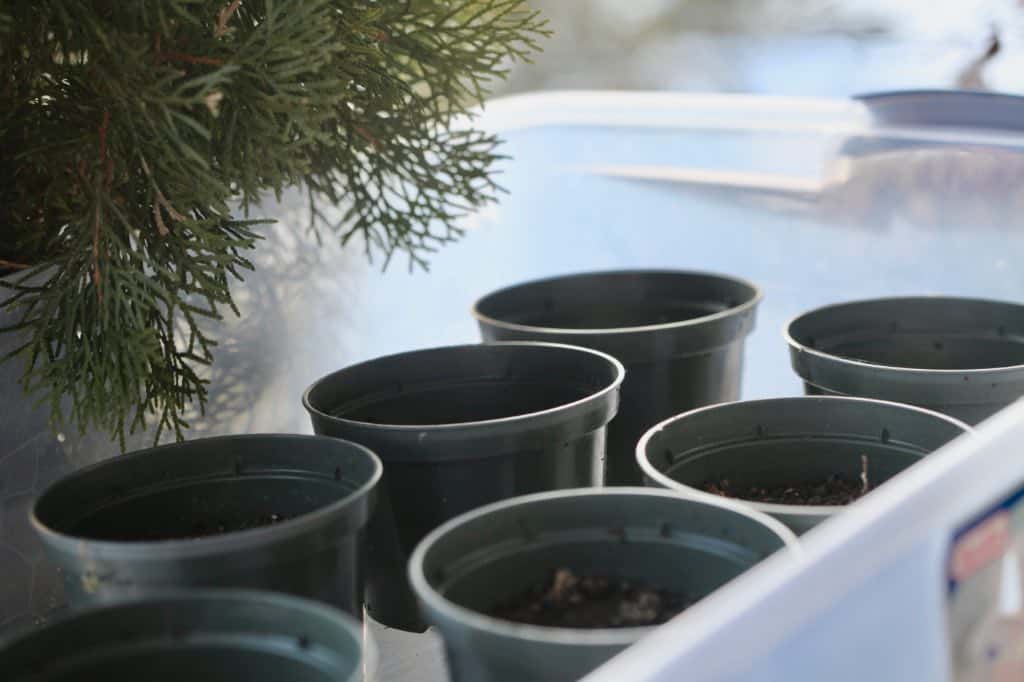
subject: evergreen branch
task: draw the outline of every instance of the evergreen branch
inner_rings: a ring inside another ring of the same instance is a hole
[[[101,218],[101,202],[98,198],[94,203],[92,225],[93,230],[92,253],[92,275],[97,298],[102,300],[100,260]],[[107,141],[110,119],[109,110],[105,109],[99,131],[99,168],[104,175],[103,180],[103,191],[109,191],[110,182],[112,178],[112,166],[108,154]]]
[[[148,428],[182,437],[190,404],[204,411],[208,387],[201,370],[214,360],[217,343],[202,323],[236,310],[230,287],[252,267],[246,255],[257,243],[256,222],[235,220],[232,206],[247,212],[265,195],[303,184],[310,198],[310,226],[317,241],[328,230],[345,244],[358,237],[371,257],[407,255],[410,267],[426,267],[430,253],[461,236],[460,219],[501,192],[492,175],[499,140],[480,131],[452,129],[454,117],[468,113],[514,60],[527,59],[547,30],[523,0],[166,0],[156,3],[110,3],[103,0],[6,2],[0,13],[0,146],[0,268],[19,272],[0,280],[0,308],[13,319],[1,332],[16,335],[12,357],[26,364],[22,386],[53,411],[55,423],[103,429],[119,436]],[[329,219],[319,207],[326,202],[341,208],[341,218]]]
[[[231,18],[237,10],[241,3],[241,0],[233,0],[219,12],[217,21],[214,32],[214,37],[219,38],[228,33],[228,24]]]

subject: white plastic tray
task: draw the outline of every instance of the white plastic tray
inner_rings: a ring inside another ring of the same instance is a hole
[[[1021,679],[1021,612],[1019,558],[1014,561],[1012,532],[1009,547],[992,535],[964,536],[1006,498],[1018,493],[1024,481],[1024,402],[1020,402],[985,423],[975,435],[958,440],[891,481],[835,519],[804,535],[805,558],[799,564],[770,560],[733,582],[586,678],[587,682],[668,682],[811,681],[905,682],[913,680],[972,682]],[[953,546],[955,537],[975,554],[967,583],[972,591],[957,602],[950,591],[950,576],[956,574]],[[996,676],[993,664],[1013,665],[1013,676]],[[963,643],[955,658],[960,675],[953,677],[954,639]],[[1019,520],[1014,529],[1021,540]]]

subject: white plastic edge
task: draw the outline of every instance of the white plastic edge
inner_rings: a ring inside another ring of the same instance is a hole
[[[496,133],[540,126],[573,125],[677,128],[785,129],[802,130],[839,125],[866,125],[870,120],[862,103],[846,99],[730,94],[705,94],[633,91],[549,91],[494,98],[475,110],[476,124]]]
[[[1019,445],[1024,439],[1024,401],[1019,401],[982,425],[975,433],[962,436],[832,520],[804,536],[804,561],[794,563],[769,559],[660,628],[585,678],[585,682],[640,682],[669,678],[674,666],[684,659],[701,661],[701,665],[687,667],[687,682],[714,682],[739,673],[802,626],[840,600],[842,596],[917,545],[932,540],[948,542],[955,529],[1024,482],[1024,458],[1019,457]],[[886,541],[880,544],[876,535],[884,530]],[[735,655],[741,642],[743,655]]]
[[[1024,148],[1024,134],[965,127],[879,125],[864,102],[856,99],[738,94],[715,94],[639,91],[600,91],[578,90],[520,94],[496,98],[473,110],[472,115],[455,121],[455,127],[476,127],[499,133],[546,126],[574,126],[685,129],[717,131],[766,131],[829,134],[850,137],[860,135],[941,143],[984,144]]]

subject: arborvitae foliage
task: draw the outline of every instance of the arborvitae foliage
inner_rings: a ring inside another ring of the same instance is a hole
[[[207,396],[196,367],[211,362],[215,341],[201,330],[201,317],[218,318],[233,307],[229,285],[250,266],[245,254],[259,244],[253,222],[239,219],[260,196],[298,185],[310,193],[310,223],[317,237],[329,231],[345,242],[355,236],[386,259],[400,252],[419,265],[430,250],[459,236],[459,217],[493,199],[498,188],[490,177],[497,139],[452,122],[485,95],[487,86],[513,60],[526,58],[544,32],[543,24],[522,0],[0,0],[0,271],[9,270],[5,308],[18,322],[4,331],[24,341],[14,353],[27,361],[24,388],[52,405],[57,420],[120,434],[154,425],[181,434],[184,407]],[[340,206],[343,218],[332,221],[321,205]]]

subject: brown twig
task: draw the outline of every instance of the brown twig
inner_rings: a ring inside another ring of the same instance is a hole
[[[99,131],[100,155],[101,160],[105,166],[106,165],[107,157],[107,137],[109,128],[110,116],[109,110],[104,110],[103,117]]]
[[[221,66],[225,63],[222,59],[214,57],[198,55],[194,55],[174,50],[166,51],[162,50],[162,35],[158,32],[154,34],[154,54],[157,62],[179,62],[191,64],[198,64],[214,66]],[[172,47],[176,42],[172,39],[169,41]]]
[[[187,220],[187,218],[173,207],[158,188],[156,192],[157,199],[160,204],[176,222],[181,222]]]
[[[153,204],[153,214],[158,233],[162,237],[169,235],[169,230],[163,220],[158,202],[154,201]]]
[[[179,222],[185,221],[186,217],[176,210],[165,197],[160,189],[157,185],[148,165],[144,158],[140,158],[141,166],[152,184],[155,196],[155,200],[153,204],[154,221],[155,221],[159,235],[163,237],[170,233],[164,221],[160,209],[161,207],[168,212],[172,219]]]
[[[866,494],[870,489],[868,473],[868,467],[869,461],[868,456],[861,454],[861,463],[862,465],[860,477],[861,483],[861,495]]]
[[[371,143],[375,150],[380,151],[384,144],[361,126],[356,126],[352,129],[362,138]]]
[[[101,222],[100,199],[98,195],[94,204],[93,219],[93,234],[92,257],[93,262],[92,277],[98,301],[102,302],[102,293],[101,286],[102,282],[99,258],[100,230]],[[110,119],[110,110],[104,110],[103,117],[99,131],[100,166],[104,173],[104,185],[108,188],[112,178],[112,163],[108,155],[108,134]]]
[[[93,224],[94,231],[92,255],[93,263],[92,278],[96,291],[97,299],[102,302],[101,289],[101,275],[99,261],[99,248],[100,218],[101,218],[99,201],[97,200],[94,207]]]
[[[219,38],[228,32],[228,23],[238,8],[242,0],[233,0],[232,2],[221,9],[218,15],[217,23],[214,30],[214,37]]]
[[[27,269],[32,266],[27,264],[11,261],[4,259],[0,258],[0,269],[22,270]]]
[[[213,57],[191,55],[178,52],[161,52],[159,58],[165,61],[174,61],[195,64],[201,64],[215,66],[222,66],[225,62],[221,59]]]

